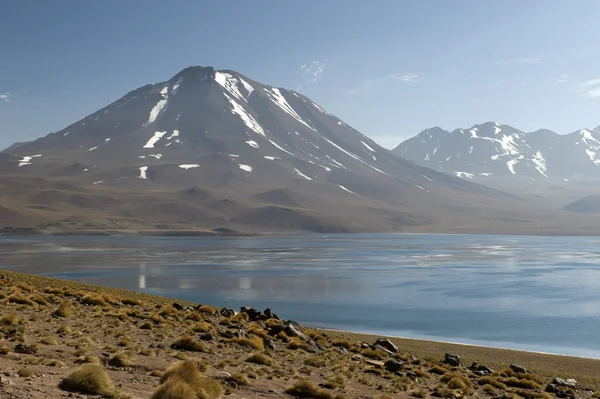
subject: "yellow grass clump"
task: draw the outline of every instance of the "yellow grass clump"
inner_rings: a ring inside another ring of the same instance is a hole
[[[65,390],[75,391],[89,394],[100,395],[111,398],[115,396],[116,390],[110,377],[104,369],[99,365],[91,364],[87,364],[77,368],[70,374],[61,381],[61,388]]]
[[[189,360],[172,365],[163,375],[161,379],[161,384],[158,389],[150,399],[215,399],[220,398],[223,392],[223,387],[219,382],[202,376],[194,362]]]
[[[202,343],[197,341],[190,336],[185,335],[178,338],[171,346],[174,349],[189,351],[196,352],[203,352],[205,349]]]
[[[263,339],[257,336],[251,336],[253,337],[245,338],[236,338],[232,339],[232,341],[242,346],[246,346],[252,348],[256,350],[263,351],[264,349],[264,344]]]
[[[60,304],[58,308],[58,309],[55,310],[54,315],[60,317],[68,317],[72,316],[73,312],[70,301],[66,301]]]
[[[300,397],[318,399],[334,399],[334,395],[327,391],[318,387],[307,380],[300,380],[293,385],[289,387],[285,391],[286,393],[292,395],[296,395]]]
[[[246,362],[262,365],[271,366],[274,364],[274,360],[270,357],[262,353],[255,353],[246,359]]]

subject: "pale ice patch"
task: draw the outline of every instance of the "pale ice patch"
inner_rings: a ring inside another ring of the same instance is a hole
[[[278,157],[268,156],[264,156],[264,159],[271,160],[279,159]]]
[[[247,172],[252,172],[253,170],[253,168],[251,166],[243,164],[238,164],[239,168]]]
[[[435,148],[434,149],[432,153],[432,155],[435,155],[437,152],[439,148],[439,146],[438,146]]]
[[[305,178],[307,180],[311,180],[313,179],[309,177],[304,174],[300,171],[298,169],[294,168],[294,171],[301,177]]]
[[[597,165],[600,165],[600,160],[596,159],[596,152],[594,152],[588,149],[585,149],[586,153],[592,162]]]
[[[424,191],[426,191],[424,188],[418,185],[415,185],[415,187]]]
[[[235,158],[239,158],[239,155],[233,154],[228,154],[228,156]]]
[[[144,148],[154,148],[154,146],[167,132],[168,131],[160,132],[156,131],[154,134],[143,147]]]
[[[140,173],[139,176],[140,179],[147,179],[147,172],[148,168],[147,166],[143,166],[139,168]]]
[[[102,180],[98,181],[93,182],[94,185],[98,185],[104,183],[104,181]]]
[[[147,157],[145,156],[140,156],[137,158],[141,159],[145,159]]]
[[[187,170],[189,169],[196,168],[197,168],[201,165],[195,164],[181,164],[183,165],[179,165],[179,168]]]
[[[18,167],[26,166],[28,165],[32,165],[32,163],[30,162],[20,162],[18,165]]]
[[[99,147],[97,146],[93,147],[89,149],[90,152],[95,150]]]
[[[248,98],[254,90],[254,88],[248,83],[243,79],[241,78],[239,79],[242,84],[248,93],[247,99]]]
[[[275,88],[272,88],[271,91],[264,89],[270,99],[284,111],[295,119],[302,124],[314,131],[317,131],[302,119],[299,115],[289,104],[281,93],[279,89]]]
[[[470,145],[469,154],[472,154],[474,148],[475,147],[471,146]]]
[[[546,177],[548,177],[546,173],[547,169],[546,165],[546,161],[541,152],[537,151],[532,160],[535,166],[539,173]]]
[[[479,136],[477,134],[477,130],[479,129],[475,128],[470,130],[471,136],[471,138],[479,138]]]
[[[431,154],[427,153],[424,159],[426,161],[430,160],[430,155]]]
[[[247,142],[246,140],[246,144],[247,144],[252,147],[255,148],[259,148],[259,146],[257,142],[252,140],[248,140]]]
[[[428,177],[424,175],[421,176],[423,177],[429,181],[432,182],[432,181],[433,180]]]
[[[111,140],[111,138],[106,138],[105,141],[105,143],[109,143]]]
[[[148,156],[156,158],[158,160],[160,160],[162,158],[162,154],[151,154]]]
[[[494,131],[497,136],[501,131],[501,128],[497,126],[494,126]]]
[[[168,137],[165,139],[170,140],[176,137],[179,137],[179,130],[173,130],[172,134]]]
[[[182,75],[173,86],[171,90],[171,94],[175,96],[180,86],[184,79],[184,78]]]
[[[365,142],[361,140],[361,142],[369,151],[374,152],[376,151],[366,143]]]
[[[479,174],[481,176],[487,177],[493,174],[491,173],[487,173],[484,172]]]
[[[231,94],[238,99],[241,100],[248,101],[242,94],[239,89],[237,85],[238,83],[237,79],[230,74],[222,72],[216,71],[215,74],[215,81],[225,89]]]
[[[70,134],[70,131],[67,131],[67,132],[62,135],[65,136],[66,136]]]
[[[593,137],[592,133],[589,131],[585,129],[581,131],[582,139],[583,142],[590,147],[591,147],[596,150],[600,149],[600,141],[599,141]],[[596,144],[591,144],[594,143]]]
[[[165,87],[161,90],[160,94],[161,94],[163,98],[154,106],[150,112],[148,122],[143,126],[147,126],[153,123],[166,106],[168,101],[168,87]]]
[[[356,194],[355,193],[342,185],[338,185],[341,189],[352,194]]]
[[[514,166],[520,161],[517,159],[512,159],[507,162],[507,166],[510,172],[514,175],[516,175],[516,173],[514,169]]]
[[[455,171],[456,176],[461,178],[472,179],[474,178],[474,174],[466,172]]]
[[[498,160],[499,159],[499,155],[494,155],[490,157],[492,158],[490,159],[494,160]]]
[[[336,160],[331,157],[327,155],[326,156],[326,157],[338,166],[335,167],[341,168],[345,168],[343,169],[347,168],[342,164]]]
[[[236,102],[235,100],[225,93],[224,94],[230,103],[232,107],[231,111],[233,114],[237,114],[246,126],[255,132],[261,135],[266,137],[264,130],[260,124],[248,113],[244,109],[241,105]]]

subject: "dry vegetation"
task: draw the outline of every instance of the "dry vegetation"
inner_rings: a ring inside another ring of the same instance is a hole
[[[0,370],[3,374],[0,386],[0,397],[41,399],[88,395],[111,398],[164,399],[269,398],[285,397],[338,399],[345,398],[459,398],[463,397],[545,399],[555,397],[600,398],[600,361],[495,350],[420,341],[394,340],[399,347],[397,352],[375,345],[373,337],[315,330],[248,311],[240,313],[150,296],[69,282],[0,271]],[[555,376],[578,379],[576,387],[562,386],[545,393]],[[446,350],[463,355],[464,366],[453,367],[443,361]],[[488,376],[468,367],[472,360],[493,368]],[[515,362],[521,363],[531,371],[508,366]]]

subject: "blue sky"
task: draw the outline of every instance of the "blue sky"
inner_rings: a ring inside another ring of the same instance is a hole
[[[210,65],[220,69],[233,69],[263,83],[298,90],[354,127],[389,147],[433,125],[452,129],[492,120],[529,131],[544,127],[563,133],[600,125],[600,31],[597,20],[600,10],[600,1],[504,0],[500,1],[384,0],[270,1],[199,1],[111,0],[97,1],[65,0],[43,1],[1,0],[0,5],[0,148],[59,130],[144,84],[164,81],[189,65]]]

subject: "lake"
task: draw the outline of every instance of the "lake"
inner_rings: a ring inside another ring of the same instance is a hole
[[[367,234],[216,238],[110,237],[0,237],[0,268],[134,290],[207,304],[238,308],[243,305],[262,309],[269,307],[284,318],[319,327],[369,333],[418,338],[600,358],[600,237],[564,237]]]

